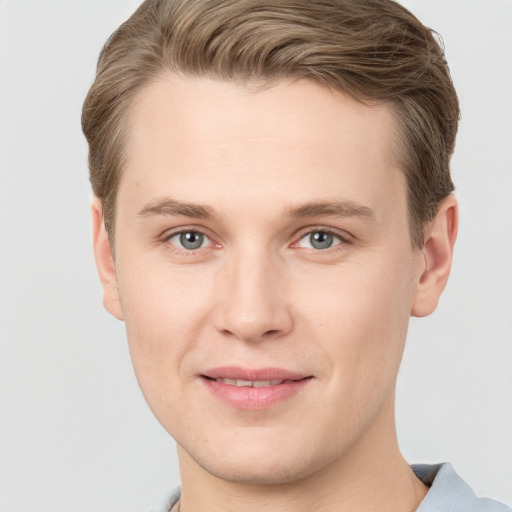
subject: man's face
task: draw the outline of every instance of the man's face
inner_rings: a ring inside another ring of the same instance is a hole
[[[145,397],[157,418],[177,441],[183,458],[221,478],[245,482],[274,483],[298,480],[357,453],[360,458],[387,439],[392,431],[394,386],[415,294],[415,285],[424,263],[422,253],[411,246],[407,216],[406,185],[393,157],[394,122],[387,106],[369,107],[306,80],[278,84],[262,90],[204,79],[181,79],[169,73],[142,92],[130,111],[126,161],[118,196],[116,224],[116,273],[121,306],[110,310],[125,321],[134,368]]]

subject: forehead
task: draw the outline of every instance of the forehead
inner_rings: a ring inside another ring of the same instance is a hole
[[[403,188],[402,175],[396,168],[393,157],[395,125],[391,110],[387,105],[366,106],[344,94],[326,88],[309,80],[283,81],[268,87],[251,88],[246,85],[205,78],[182,78],[168,72],[140,92],[130,109],[127,126],[126,163],[120,185],[120,195],[129,194],[133,201],[147,201],[159,195],[169,194],[183,200],[209,204],[227,199],[234,208],[239,198],[241,207],[254,196],[256,202],[262,192],[276,199],[272,204],[288,208],[291,202],[306,202],[317,196],[333,194],[363,204],[376,201],[391,188]]]

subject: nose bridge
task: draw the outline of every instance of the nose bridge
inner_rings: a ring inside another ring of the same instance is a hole
[[[284,269],[279,257],[267,249],[253,245],[239,248],[231,253],[225,262],[224,272],[219,275],[224,281],[219,288],[223,290],[217,320],[217,328],[225,334],[229,334],[244,341],[257,341],[264,338],[277,337],[290,331],[293,322],[286,294]]]

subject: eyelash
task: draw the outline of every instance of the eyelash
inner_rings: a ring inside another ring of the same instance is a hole
[[[320,233],[324,235],[329,235],[333,237],[339,241],[332,246],[322,249],[318,249],[314,247],[305,247],[302,249],[319,254],[330,253],[334,251],[342,249],[345,246],[352,243],[349,237],[338,232],[327,228],[319,227],[313,228],[308,228],[308,230],[301,233],[299,238],[290,247],[298,247],[298,244],[304,239],[316,233]]]
[[[184,255],[191,256],[198,252],[201,248],[202,250],[208,247],[200,247],[196,249],[189,249],[179,246],[171,241],[172,238],[186,234],[192,233],[198,235],[200,235],[210,242],[209,246],[214,245],[212,246],[220,247],[220,244],[213,241],[211,237],[202,230],[194,227],[195,228],[182,229],[168,233],[163,236],[163,241],[167,243],[169,248],[174,251]]]
[[[320,233],[331,236],[340,241],[329,247],[323,249],[319,249],[312,247],[304,247],[301,249],[316,253],[326,253],[341,249],[342,248],[337,246],[344,246],[353,242],[347,237],[333,230],[318,227],[320,228],[309,228],[308,230],[301,233],[299,238],[289,246],[292,248],[300,248],[298,245],[303,239],[316,233]],[[172,238],[189,233],[200,235],[210,241],[209,246],[214,246],[214,248],[220,248],[221,244],[213,241],[211,237],[202,230],[197,228],[191,228],[189,229],[181,229],[164,235],[163,239],[173,251],[186,255],[193,255],[201,249],[209,248],[207,247],[199,247],[195,249],[189,249],[179,246],[171,241]]]

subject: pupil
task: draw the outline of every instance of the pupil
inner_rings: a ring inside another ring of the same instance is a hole
[[[201,247],[204,239],[203,235],[199,233],[195,232],[185,232],[180,235],[180,242],[184,248],[189,249],[196,249]]]
[[[333,235],[329,233],[319,231],[311,234],[310,239],[311,246],[317,249],[325,249],[331,247],[333,243]]]

